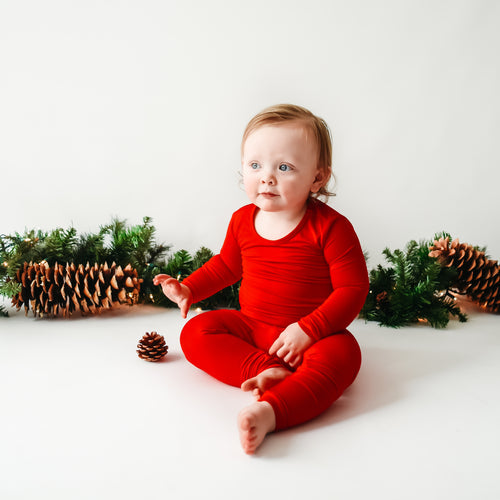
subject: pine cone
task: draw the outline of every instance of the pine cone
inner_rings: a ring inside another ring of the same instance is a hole
[[[144,335],[137,346],[138,348],[136,352],[140,358],[150,362],[154,362],[158,361],[166,355],[168,351],[168,346],[166,345],[164,337],[153,331]]]
[[[103,309],[110,308],[116,303],[127,303],[132,304],[137,301],[141,281],[138,277],[138,272],[129,265],[123,269],[114,263],[109,267],[107,263],[82,266],[72,263],[65,266],[56,263],[51,267],[46,262],[36,263],[26,263],[17,271],[15,280],[22,285],[21,291],[12,300],[12,304],[19,310],[24,304],[26,316],[31,306],[34,316],[42,317],[46,315],[52,317],[61,314],[66,317],[71,315],[74,311],[79,310],[83,314],[99,312]]]
[[[454,286],[458,292],[464,294],[491,312],[500,312],[500,269],[497,262],[487,259],[484,252],[478,250],[471,245],[459,243],[458,239],[453,240],[450,245],[449,237],[436,240],[430,248],[429,256],[437,258],[442,266],[455,268],[458,274]]]
[[[379,308],[388,301],[388,292],[386,291],[382,291],[376,295],[376,308]]]

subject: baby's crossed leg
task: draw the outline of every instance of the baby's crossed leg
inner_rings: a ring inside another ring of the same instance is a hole
[[[196,366],[223,382],[251,392],[260,399],[241,411],[237,419],[241,443],[246,453],[254,453],[269,432],[282,429],[308,421],[326,410],[354,380],[359,369],[361,358],[358,344],[352,335],[346,331],[324,338],[312,345],[304,355],[304,361],[295,372],[289,370],[275,358],[255,345],[252,336],[252,326],[239,311],[212,311],[195,317],[186,324],[181,335],[181,344],[187,359]]]
[[[248,454],[253,454],[260,445],[267,434],[275,430],[276,424],[276,419],[273,407],[267,402],[263,401],[256,401],[251,405],[243,409],[238,416],[238,427],[240,435],[240,440],[243,450]],[[240,388],[245,391],[252,391],[253,395],[259,400],[266,390],[271,388],[293,373],[284,367],[272,367],[245,381]]]
[[[335,401],[354,380],[359,370],[361,359],[359,347],[355,339],[349,332],[345,331],[318,341],[305,352],[303,362],[294,373],[283,368],[270,368],[242,384],[243,389],[252,390],[255,395],[259,394],[259,400],[242,411],[238,421],[242,446],[247,453],[254,453],[269,432],[295,426],[310,420],[322,413]],[[264,411],[265,404],[269,404],[273,410],[274,420],[271,427]]]

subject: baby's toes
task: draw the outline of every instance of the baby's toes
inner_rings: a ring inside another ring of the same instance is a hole
[[[255,398],[258,399],[263,395],[258,387],[253,389],[252,393]]]

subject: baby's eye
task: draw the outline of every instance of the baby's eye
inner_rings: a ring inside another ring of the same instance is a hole
[[[255,162],[252,162],[250,165],[251,168],[254,169],[254,170],[259,168],[259,164]]]
[[[278,168],[280,169],[278,170],[285,172],[291,170],[291,167],[286,164],[280,164]]]

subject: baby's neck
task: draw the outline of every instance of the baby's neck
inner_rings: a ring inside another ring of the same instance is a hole
[[[307,205],[305,205],[302,210],[292,213],[280,211],[278,212],[270,212],[259,209],[256,214],[254,222],[256,232],[262,237],[269,240],[278,240],[285,237],[295,229],[302,219],[307,209]]]

